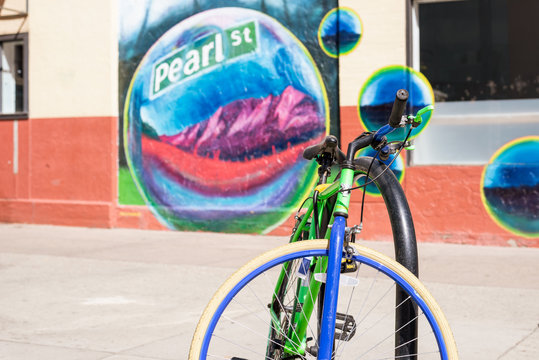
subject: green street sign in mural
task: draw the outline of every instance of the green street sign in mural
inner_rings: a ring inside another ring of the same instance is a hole
[[[236,58],[256,51],[258,46],[257,35],[257,27],[255,21],[226,29],[222,32],[213,33],[201,39],[197,39],[193,44],[188,44],[174,51],[158,61],[153,67],[152,78],[152,82],[150,98],[154,98],[179,83],[186,78],[194,76],[224,61]]]

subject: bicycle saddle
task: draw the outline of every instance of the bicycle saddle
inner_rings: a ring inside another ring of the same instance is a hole
[[[343,152],[339,149],[338,144],[338,139],[332,135],[328,135],[318,144],[312,145],[306,148],[303,153],[303,158],[307,160],[311,160],[318,156],[328,152],[339,163],[345,160],[345,156]]]

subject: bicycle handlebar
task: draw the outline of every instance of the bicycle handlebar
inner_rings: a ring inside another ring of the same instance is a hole
[[[321,143],[307,147],[303,153],[303,157],[309,161],[324,153],[330,153],[333,157],[339,163],[347,162],[350,166],[356,152],[370,145],[374,142],[378,142],[395,128],[401,127],[401,121],[409,95],[405,89],[401,89],[397,91],[396,95],[389,118],[388,125],[385,125],[376,132],[367,132],[362,134],[354,140],[348,144],[348,150],[346,155],[338,148],[338,139],[332,135],[327,136]]]
[[[389,118],[389,124],[392,128],[396,128],[400,126],[402,116],[404,112],[407,100],[408,100],[409,94],[405,89],[401,89],[397,91],[391,114]]]

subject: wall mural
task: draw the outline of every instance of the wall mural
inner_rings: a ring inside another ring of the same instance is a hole
[[[399,89],[406,89],[409,93],[409,98],[407,102],[405,114],[416,114],[418,110],[428,105],[434,105],[434,94],[431,85],[424,75],[406,66],[395,65],[382,68],[373,73],[364,84],[359,94],[358,107],[358,112],[360,121],[364,128],[370,131],[376,130],[387,123],[395,98],[396,91]],[[432,115],[432,112],[423,116],[422,124],[413,130],[410,137],[412,139],[419,135],[427,126]],[[388,135],[388,140],[392,141],[405,139],[406,134],[406,130],[402,128],[394,131]]]
[[[374,131],[386,124],[394,102],[396,91],[401,88],[409,91],[409,97],[404,114],[416,114],[419,110],[428,105],[434,105],[434,94],[430,84],[424,75],[406,66],[395,65],[382,68],[376,71],[367,79],[360,92],[358,100],[358,113],[361,124],[367,131]],[[391,164],[390,168],[402,184],[404,177],[404,162],[400,154],[399,157],[393,161],[394,156],[383,163]],[[410,140],[419,135],[427,126],[432,116],[432,110],[422,116],[422,124],[411,131]],[[388,141],[404,141],[408,130],[400,128],[387,135]],[[366,192],[370,195],[381,195],[375,185],[369,185]],[[359,155],[375,156],[376,152],[371,149],[364,149]]]
[[[340,7],[331,10],[325,15],[320,24],[318,31],[318,37],[321,49],[328,55],[335,58],[339,56],[348,54],[354,50],[358,45],[361,39],[363,32],[362,24],[359,16],[352,9],[344,7]]]
[[[337,109],[337,62],[320,48],[317,33],[323,18],[336,4],[330,1],[207,1],[194,1],[190,4],[177,1],[147,2],[144,11],[122,11],[120,45],[120,105],[123,115],[123,129],[120,170],[120,204],[146,204],[160,221],[172,229],[232,232],[266,232],[285,220],[305,196],[297,187],[316,172],[316,165],[303,160],[301,155],[305,146],[319,141],[330,131],[338,135],[338,116],[330,112]],[[131,8],[126,0],[120,5]]]
[[[498,225],[514,234],[531,238],[539,238],[539,136],[528,136],[511,141],[500,148],[492,157],[484,170],[481,182],[481,192],[483,203],[488,213]]]
[[[316,165],[302,160],[301,153],[305,146],[321,140],[328,132],[340,137],[338,88],[338,56],[348,54],[358,46],[364,33],[360,17],[349,8],[337,8],[337,1],[325,0],[237,0],[225,1],[193,0],[140,0],[136,8],[127,0],[120,0],[119,83],[121,126],[120,143],[119,204],[147,205],[158,219],[170,229],[260,233],[267,232],[286,219],[306,195],[297,189],[297,185],[315,174]],[[533,238],[539,237],[539,136],[530,136],[512,141],[498,150],[484,170],[481,182],[481,195],[486,211],[499,226],[516,235]],[[386,123],[397,88],[406,88],[410,94],[406,112],[413,113],[434,102],[433,91],[427,79],[420,73],[404,66],[396,65],[382,68],[372,74],[359,91],[357,110],[362,126],[369,131],[377,129]],[[399,156],[390,167],[401,183],[405,172],[404,160]],[[421,126],[413,131],[412,139],[425,129],[432,115],[427,113]],[[397,130],[388,137],[391,142],[405,138],[404,130]],[[367,194],[379,195],[375,187],[368,186]],[[366,149],[360,154],[372,156],[374,151]]]

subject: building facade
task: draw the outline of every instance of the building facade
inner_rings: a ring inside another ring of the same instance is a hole
[[[397,85],[410,90],[410,111],[434,103],[435,109],[414,141],[415,150],[406,151],[394,163],[413,213],[418,240],[497,245],[539,246],[539,49],[524,39],[539,35],[528,18],[539,10],[532,0],[399,1],[310,1],[308,6],[301,1],[130,1],[6,0],[0,13],[2,65],[0,131],[0,222],[106,227],[117,227],[287,234],[293,223],[293,213],[307,194],[297,188],[317,170],[300,159],[300,149],[327,133],[336,134],[344,145],[366,129],[371,131]],[[383,199],[371,192],[366,201],[363,238],[380,240],[392,239]],[[358,222],[362,198],[358,193],[352,201],[350,223]]]

